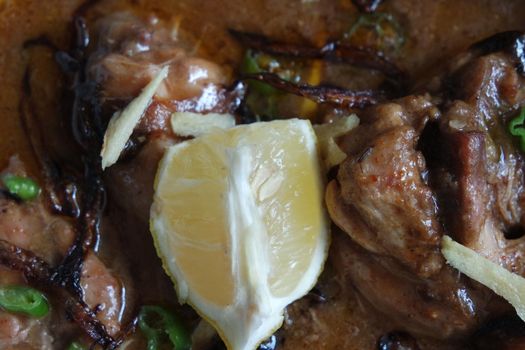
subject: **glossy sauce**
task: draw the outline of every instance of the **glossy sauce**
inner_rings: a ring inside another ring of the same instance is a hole
[[[56,158],[74,161],[74,150],[63,146],[67,142],[69,130],[62,102],[63,81],[54,61],[54,50],[45,44],[24,49],[24,43],[28,40],[44,36],[58,48],[67,49],[72,38],[71,16],[81,1],[73,0],[37,1],[23,0],[13,1],[5,0],[0,3],[0,74],[3,84],[0,95],[0,169],[4,167],[9,157],[16,153],[30,166],[30,173],[38,174],[38,170],[20,118],[20,106],[24,93],[24,74],[29,71],[33,82],[32,101],[40,127],[44,131],[46,143],[50,151]],[[156,0],[140,1],[107,0],[88,11],[88,20],[119,9],[146,14],[153,12],[162,19],[180,24],[180,35],[198,43],[194,49],[203,57],[224,66],[227,72],[233,73],[239,65],[242,51],[227,32],[228,28],[262,33],[280,40],[321,45],[327,40],[337,38],[352,25],[358,15],[350,1],[320,0],[286,2],[277,0],[258,1]],[[389,0],[379,10],[393,14],[402,25],[407,37],[406,44],[393,59],[408,72],[413,82],[422,79],[440,63],[477,40],[499,31],[525,29],[525,2],[490,0],[482,2],[445,0],[441,1]],[[320,302],[314,302],[308,297],[299,301],[288,309],[288,317],[276,340],[282,349],[319,348],[367,349],[376,347],[379,338],[395,330],[392,325],[356,295],[355,290],[344,280],[334,277],[329,263],[319,285],[323,296]],[[346,86],[366,88],[370,77],[370,72],[355,69],[352,81],[343,82]],[[107,260],[116,241],[114,236],[102,237],[103,255]],[[457,344],[421,340],[426,348],[436,349],[457,348]],[[279,342],[279,335],[286,333],[284,344]],[[121,262],[112,262],[116,270]],[[330,75],[329,68],[325,68],[326,77]],[[147,271],[151,268],[143,265],[142,270]],[[165,293],[172,298],[172,290]],[[135,279],[133,275],[122,279]],[[160,288],[170,288],[165,283]]]

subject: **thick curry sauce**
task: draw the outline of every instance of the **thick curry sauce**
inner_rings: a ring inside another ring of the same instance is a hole
[[[18,153],[31,175],[38,177],[40,173],[34,152],[40,151],[28,142],[28,134],[39,134],[54,159],[75,165],[78,161],[67,118],[70,102],[64,100],[64,90],[68,84],[56,63],[55,56],[59,50],[70,50],[75,34],[72,19],[79,9],[89,24],[112,12],[127,11],[144,18],[155,16],[173,26],[187,42],[193,43],[194,54],[220,65],[228,80],[232,82],[238,73],[244,50],[227,30],[232,29],[263,34],[276,40],[317,46],[342,37],[360,15],[350,0],[304,0],[300,1],[256,0],[245,1],[237,0],[142,0],[62,1],[0,0],[0,72],[3,84],[0,95],[0,170],[6,167],[11,156]],[[440,349],[491,348],[490,338],[483,344],[464,335],[442,339],[426,335],[417,337],[417,342],[403,332],[399,332],[398,325],[373,307],[337,268],[341,259],[331,252],[326,268],[316,288],[307,296],[288,307],[284,326],[261,348],[266,349],[299,349],[305,347],[316,349]],[[390,57],[408,76],[408,90],[431,77],[444,62],[477,41],[498,32],[510,30],[525,30],[525,3],[521,1],[475,1],[444,0],[440,1],[386,0],[379,10],[394,16],[400,24],[405,38],[405,44]],[[125,304],[131,305],[145,301],[151,303],[156,301],[176,307],[176,299],[169,280],[163,273],[152,246],[143,247],[144,242],[151,243],[150,238],[130,239],[128,249],[120,244],[127,233],[137,229],[148,230],[144,218],[126,218],[126,211],[113,202],[110,189],[108,215],[103,224],[99,256],[112,270],[120,273],[120,278],[128,287]],[[375,73],[364,69],[347,70],[343,79],[328,66],[323,66],[320,82],[337,82],[349,88],[376,88]],[[29,96],[37,124],[27,125],[22,118],[24,99]],[[334,227],[336,250],[352,244],[342,232]],[[64,327],[65,339],[57,341],[56,348],[61,349],[80,332]],[[198,323],[197,317],[188,307],[181,310],[190,329]],[[144,348],[144,341],[139,334],[132,337],[127,349]],[[150,274],[156,276],[155,291],[142,290]],[[509,349],[524,346],[517,337],[505,344]],[[123,312],[124,317],[131,318],[134,310],[132,305]],[[122,171],[123,176],[133,174],[134,169]],[[220,348],[222,344],[217,342],[213,346]],[[146,258],[136,257],[142,252]]]

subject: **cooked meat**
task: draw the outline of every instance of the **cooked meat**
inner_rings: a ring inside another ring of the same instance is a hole
[[[154,302],[162,301],[166,303],[173,303],[176,297],[170,280],[165,273],[156,254],[151,236],[149,232],[149,212],[153,197],[153,184],[158,163],[166,148],[175,142],[172,138],[166,137],[152,138],[144,145],[133,159],[116,164],[107,171],[106,181],[109,189],[110,205],[115,204],[110,210],[111,217],[121,223],[119,229],[121,239],[125,239],[127,248],[125,254],[133,272],[133,280],[136,285],[147,285],[151,288],[137,288],[137,297],[143,300]]]
[[[174,139],[169,137],[159,137],[157,138],[152,138],[143,146],[132,160],[116,164],[108,170],[107,182],[111,197],[127,214],[142,221],[145,226],[149,225],[148,221],[150,209],[153,197],[153,184],[158,164],[166,148],[174,143]]]
[[[124,295],[123,287],[116,277],[113,276],[111,272],[100,260],[95,254],[89,253],[84,262],[80,280],[84,294],[84,299],[90,308],[97,311],[97,317],[102,320],[110,335],[115,335],[120,329],[120,323],[124,305],[123,301]]]
[[[88,78],[101,86],[101,102],[106,109],[122,106],[138,95],[142,88],[167,64],[170,68],[168,78],[161,84],[137,131],[138,133],[149,134],[155,131],[170,133],[169,118],[174,111],[190,111],[202,113],[212,112],[223,113],[229,112],[238,105],[242,89],[229,91],[225,88],[229,80],[229,73],[213,62],[190,55],[196,50],[195,43],[184,42],[177,30],[177,23],[170,25],[162,22],[157,18],[151,18],[146,22],[128,13],[118,13],[103,18],[95,24],[95,37],[96,45],[87,65]]]
[[[12,200],[0,198],[0,239],[7,241],[17,246],[34,252],[51,264],[56,264],[64,257],[74,238],[74,231],[70,224],[62,218],[51,215],[46,208],[43,201],[33,201],[22,204]],[[26,176],[26,172],[23,164],[18,157],[13,155],[8,166],[2,173],[22,176]]]
[[[336,104],[325,119],[323,107],[315,110],[320,120],[330,120],[348,112],[348,108],[376,104],[363,110],[350,110],[360,115],[360,126],[338,141],[348,159],[331,173],[326,199],[332,219],[344,232],[335,229],[327,266],[319,282],[309,295],[288,307],[284,325],[260,349],[426,349],[517,348],[523,345],[524,328],[507,304],[486,289],[445,266],[440,253],[440,238],[446,234],[511,270],[524,276],[525,230],[523,156],[506,129],[509,121],[524,104],[523,77],[524,54],[522,33],[506,32],[472,47],[435,76],[431,68],[472,41],[498,31],[523,26],[522,2],[489,0],[481,4],[468,1],[363,0],[326,2],[312,1],[284,2],[275,0],[259,1],[88,1],[74,14],[80,27],[85,23],[93,35],[73,54],[56,53],[57,47],[64,48],[69,37],[62,33],[76,2],[9,2],[0,6],[0,25],[7,23],[3,45],[6,54],[0,61],[5,70],[6,94],[0,100],[3,116],[16,115],[20,95],[15,91],[33,89],[31,107],[47,118],[69,109],[69,101],[60,101],[62,80],[42,63],[41,56],[51,63],[54,52],[68,72],[77,74],[74,88],[84,88],[85,105],[76,105],[84,118],[73,119],[74,138],[100,137],[111,115],[131,101],[164,64],[170,66],[170,72],[136,129],[121,160],[103,174],[108,196],[107,210],[100,223],[101,239],[81,252],[84,266],[76,271],[87,307],[109,334],[119,338],[123,327],[144,303],[177,307],[172,283],[164,273],[149,234],[148,220],[156,168],[165,148],[181,140],[170,130],[170,115],[175,111],[234,113],[243,95],[243,86],[230,87],[243,49],[228,36],[228,28],[264,34],[278,41],[314,49],[313,60],[340,53],[354,23],[394,16],[407,43],[396,53],[373,52],[376,59],[354,68],[356,60],[316,61],[301,74],[306,83],[368,91],[362,103],[348,103],[345,109]],[[78,236],[74,218],[50,213],[43,198],[29,202],[18,201],[0,190],[0,240],[30,251],[52,267],[62,263]],[[48,287],[52,313],[41,321],[0,311],[0,349],[63,349],[73,340],[88,341],[75,324],[66,320],[61,286]],[[378,68],[377,63],[406,70],[416,88],[412,95],[385,103],[384,99],[392,88],[382,83],[382,75],[365,68]],[[21,151],[17,118],[8,117],[0,133],[1,161],[19,151],[27,162],[29,152]],[[31,283],[20,273],[0,266],[0,285]],[[145,349],[144,336],[138,331],[123,348]],[[190,330],[199,317],[187,308],[177,309]],[[492,321],[512,319],[513,326],[489,330]],[[42,32],[46,35],[23,45],[19,30],[34,38]],[[7,172],[24,173],[23,166],[14,159]],[[31,15],[14,27],[19,7]],[[79,160],[57,166],[57,170],[79,166]],[[43,78],[56,81],[39,85],[33,83]],[[372,35],[383,36],[377,22]],[[321,47],[330,40],[343,46]],[[59,164],[67,156],[48,157]],[[78,142],[85,151],[94,143]],[[302,111],[312,106],[301,102]],[[289,96],[281,93],[286,106]],[[370,52],[361,46],[356,52]],[[122,7],[126,12],[111,14]]]
[[[434,81],[442,81],[434,104],[421,98],[410,97],[382,106],[371,108],[360,115],[362,124],[344,136],[340,144],[348,157],[339,167],[336,179],[329,184],[326,199],[333,221],[348,234],[358,246],[337,242],[342,257],[339,266],[364,297],[379,310],[400,323],[401,329],[416,334],[448,337],[473,331],[484,319],[491,293],[461,281],[453,270],[443,265],[439,248],[441,237],[446,233],[510,270],[521,274],[525,273],[525,263],[522,257],[525,246],[525,237],[512,240],[505,236],[523,226],[523,159],[506,128],[509,119],[524,102],[523,78],[516,68],[519,63],[514,52],[503,51],[506,47],[498,46],[492,51],[460,56],[448,72]],[[420,105],[408,112],[404,104],[418,100]]]
[[[432,145],[426,145],[430,168],[430,181],[439,197],[446,225],[452,237],[512,271],[525,275],[525,265],[522,254],[525,244],[525,238],[519,238],[523,235],[524,213],[524,188],[523,157],[507,130],[508,121],[516,115],[518,109],[525,101],[525,78],[519,74],[516,68],[516,59],[509,54],[495,53],[475,59],[454,72],[449,79],[450,88],[447,92],[451,102],[446,104],[439,126],[434,126],[434,137],[442,141],[438,150]]]
[[[393,257],[419,276],[428,277],[441,269],[442,261],[439,246],[442,233],[432,192],[422,179],[425,166],[423,157],[416,149],[418,136],[413,127],[405,124],[407,119],[414,119],[412,114],[420,114],[425,120],[430,117],[423,112],[429,111],[428,100],[420,98],[421,109],[417,111],[407,111],[402,104],[411,100],[376,108],[370,112],[371,118],[345,136],[346,140],[344,150],[349,156],[340,167],[337,179],[329,185],[327,192],[327,201],[332,219],[363,247],[373,253]]]
[[[149,213],[153,195],[153,185],[158,163],[166,148],[180,140],[171,130],[169,120],[174,111],[210,112],[225,113],[238,105],[238,95],[242,90],[227,90],[228,74],[221,68],[212,62],[192,56],[193,46],[176,35],[168,24],[152,18],[147,23],[129,14],[118,14],[100,20],[96,26],[96,45],[87,67],[91,78],[101,87],[103,108],[111,110],[112,106],[121,106],[137,95],[162,66],[168,64],[170,68],[170,74],[158,91],[141,122],[135,130],[135,136],[146,138],[132,157],[113,166],[106,172],[106,181],[108,185],[110,205],[114,205],[110,215],[122,218],[120,228],[122,238],[127,241],[126,257],[135,273],[133,279],[138,286],[147,285],[153,288],[139,289],[135,298],[173,304],[175,297],[171,282],[164,272],[154,249],[149,230]]]
[[[387,316],[397,325],[397,329],[416,334],[445,339],[454,337],[463,336],[475,330],[484,316],[490,293],[483,288],[475,288],[464,278],[460,278],[450,267],[445,267],[430,278],[417,278],[397,262],[390,258],[374,255],[361,248],[344,236],[335,234],[334,239],[334,248],[333,257],[337,273],[342,276],[345,282],[353,284],[366,299],[376,308]]]

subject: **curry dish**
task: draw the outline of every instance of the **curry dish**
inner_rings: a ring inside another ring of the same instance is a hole
[[[525,349],[525,326],[507,300],[448,265],[441,251],[442,237],[446,235],[516,275],[525,276],[525,128],[525,1],[427,0],[293,0],[91,0],[0,0],[0,65],[2,80],[0,99],[0,313],[0,349],[165,349],[189,347],[202,350],[226,348],[219,336],[189,305],[180,306],[171,279],[166,275],[151,238],[149,222],[156,168],[167,147],[190,138],[172,131],[169,120],[174,112],[233,115],[237,124],[292,118],[308,119],[314,124],[330,124],[355,113],[360,124],[336,139],[345,158],[326,172],[325,202],[331,225],[331,243],[324,269],[310,293],[286,307],[283,324],[258,349]],[[131,102],[164,66],[169,66],[169,73],[139,121],[117,163],[102,172],[100,151],[110,117]],[[145,309],[157,314],[164,323],[179,327],[178,346],[170,333],[162,334],[145,326]]]

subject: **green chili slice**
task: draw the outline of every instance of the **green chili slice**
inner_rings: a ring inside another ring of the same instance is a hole
[[[510,121],[509,126],[509,131],[511,135],[519,137],[519,139],[521,151],[525,152],[525,107],[523,107],[519,115]]]
[[[10,193],[24,200],[32,200],[38,196],[40,192],[40,188],[35,181],[27,177],[20,176],[7,174],[2,177],[2,181]]]
[[[277,75],[282,79],[297,83],[301,82],[301,73],[306,69],[304,62],[282,57],[275,57],[266,53],[247,50],[240,68],[242,74],[252,74],[264,72],[272,73]],[[278,106],[286,94],[280,90],[273,87],[263,82],[250,80],[247,83],[249,87],[249,93],[246,99],[246,105],[251,114],[258,120],[273,120],[278,113]]]
[[[68,350],[86,350],[86,347],[77,342],[72,342],[67,349]]]
[[[250,50],[247,50],[244,57],[241,68],[241,72],[245,74],[251,74],[263,72],[268,71],[259,65],[259,55]],[[279,91],[269,85],[262,82],[256,81],[249,81],[248,83],[251,88],[262,95],[269,96],[279,93]]]
[[[143,306],[139,314],[139,327],[147,339],[147,350],[159,350],[162,343],[166,337],[166,336],[176,350],[189,350],[191,347],[190,337],[179,320],[174,314],[159,306],[147,305],[149,306]]]
[[[400,49],[404,45],[405,39],[402,28],[396,19],[391,14],[375,12],[377,13],[362,14],[356,21],[345,35],[345,38],[351,41],[356,41],[358,45],[362,45],[364,40],[370,47],[370,41],[379,49],[388,49],[390,48],[396,51]]]
[[[30,287],[22,286],[5,286],[0,288],[0,307],[9,312],[13,312],[20,313],[35,317],[43,317],[49,312],[49,304],[44,294],[37,290]]]

